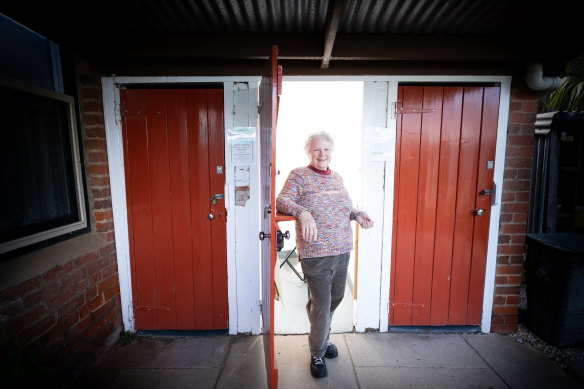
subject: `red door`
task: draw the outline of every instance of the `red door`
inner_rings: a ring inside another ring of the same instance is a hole
[[[281,69],[277,64],[277,46],[273,46],[267,70],[262,77],[259,94],[260,110],[260,156],[261,204],[262,208],[260,237],[261,243],[262,300],[262,328],[267,382],[268,388],[277,388],[278,380],[278,372],[274,350],[274,269],[277,255],[276,248],[275,198],[276,156],[276,128],[279,98],[281,85]]]
[[[401,86],[398,91],[398,112],[392,258],[389,325],[441,326],[446,325],[479,325],[481,320],[486,257],[499,103],[499,87],[425,86]]]
[[[121,91],[121,97],[131,271],[132,275],[133,305],[136,329],[167,330],[195,330],[226,329],[228,324],[225,205],[223,200],[224,174],[223,90],[164,90],[128,89]]]

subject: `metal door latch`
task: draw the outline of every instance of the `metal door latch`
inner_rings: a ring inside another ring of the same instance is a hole
[[[473,212],[474,215],[477,216],[483,216],[485,212],[485,210],[483,209],[474,209]]]
[[[223,199],[224,197],[224,195],[222,194],[217,194],[210,196],[209,200],[211,201],[213,205],[216,205],[218,203],[218,199]]]
[[[266,238],[270,238],[271,236],[271,234],[265,234],[264,232],[260,231],[259,234],[259,240],[262,241]]]
[[[485,189],[481,191],[478,193],[482,196],[488,195],[492,194],[492,191],[488,189]]]

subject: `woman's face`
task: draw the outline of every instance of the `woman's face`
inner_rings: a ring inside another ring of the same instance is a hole
[[[330,147],[330,143],[325,139],[321,138],[317,138],[312,141],[308,154],[310,161],[310,165],[317,169],[322,171],[326,171],[330,164],[332,151]]]

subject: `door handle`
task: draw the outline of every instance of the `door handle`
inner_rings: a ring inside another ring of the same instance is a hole
[[[212,204],[215,205],[218,203],[218,199],[223,199],[224,197],[224,195],[222,194],[215,194],[211,196],[210,197],[209,199]]]
[[[265,233],[261,231],[260,233],[259,231],[259,240],[262,241],[266,238],[270,238],[271,234],[265,234]]]
[[[209,213],[207,217],[209,220],[213,220],[214,219],[214,215],[211,213]]]
[[[474,209],[473,212],[474,215],[477,216],[483,216],[485,212],[485,210],[483,209]]]

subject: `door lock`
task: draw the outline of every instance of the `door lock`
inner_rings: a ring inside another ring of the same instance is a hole
[[[475,216],[483,216],[485,212],[485,210],[483,209],[476,209],[472,211]]]
[[[210,197],[209,199],[213,205],[216,205],[218,203],[218,199],[223,199],[224,197],[224,195],[222,194],[215,194],[211,196]]]
[[[259,232],[259,240],[262,241],[266,238],[270,238],[271,234],[266,234],[263,232]]]
[[[208,216],[207,216],[209,220],[213,220],[214,219],[214,215],[211,213],[209,213]]]
[[[482,196],[488,195],[492,194],[492,191],[488,189],[485,189],[481,191],[478,193]]]

